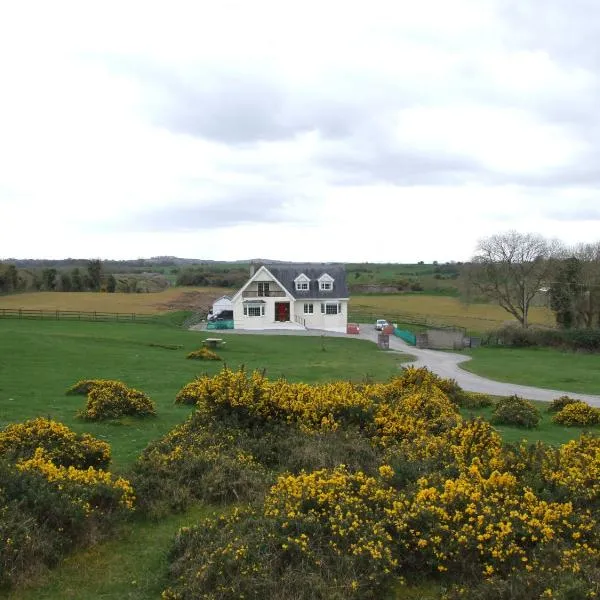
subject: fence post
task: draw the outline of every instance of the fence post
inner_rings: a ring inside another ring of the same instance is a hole
[[[59,310],[56,310],[56,320],[60,320],[59,314]]]
[[[97,319],[96,315],[96,311],[93,312],[94,317],[93,320],[96,321]]]

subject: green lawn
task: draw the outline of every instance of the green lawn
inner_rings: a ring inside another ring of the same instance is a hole
[[[211,512],[205,508],[197,505],[185,513],[168,517],[157,522],[139,521],[126,525],[118,539],[110,540],[69,556],[56,568],[42,574],[39,578],[29,582],[27,586],[13,591],[7,597],[11,600],[72,600],[91,599],[114,600],[139,600],[158,599],[167,582],[167,555],[173,539],[180,527],[193,525]]]
[[[474,359],[460,365],[464,369],[479,375],[500,381],[551,389],[568,391],[596,395],[600,395],[600,355],[568,352],[544,348],[489,348],[483,347],[467,351]]]
[[[111,444],[113,452],[113,470],[124,470],[150,441],[159,437],[185,419],[191,408],[173,404],[177,390],[203,372],[213,373],[222,368],[223,363],[185,360],[186,353],[199,347],[205,334],[156,325],[125,323],[94,323],[76,322],[0,320],[0,426],[38,416],[52,417],[79,431],[87,431]],[[264,369],[271,378],[283,376],[290,380],[311,382],[341,379],[363,380],[367,378],[383,381],[396,372],[403,356],[382,352],[373,343],[354,339],[327,337],[228,335],[226,349],[219,352],[231,368],[245,365],[246,369]],[[118,379],[149,394],[157,404],[158,417],[154,419],[125,419],[116,423],[92,423],[79,421],[74,415],[86,401],[80,396],[65,396],[65,389],[81,378],[107,378]],[[183,345],[181,350],[162,349],[149,344]]]
[[[511,443],[517,443],[523,441],[530,443],[541,441],[548,444],[558,446],[578,437],[585,431],[593,431],[600,434],[600,426],[596,426],[591,428],[571,427],[566,427],[552,422],[553,413],[547,411],[549,404],[545,402],[539,402],[533,401],[533,403],[538,409],[541,415],[541,419],[537,427],[533,429],[529,429],[500,425],[494,425],[495,428],[506,442]],[[494,409],[493,406],[481,409],[461,409],[461,413],[464,418],[482,417],[490,421]]]

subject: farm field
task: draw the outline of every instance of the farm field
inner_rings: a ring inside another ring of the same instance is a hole
[[[394,294],[390,295],[356,295],[351,297],[350,304],[350,320],[359,321],[366,316],[398,320],[403,316],[408,316],[426,323],[448,325],[466,328],[468,332],[486,332],[497,328],[511,321],[511,316],[499,306],[490,304],[472,304],[468,305],[461,302],[459,298],[429,295],[413,294]],[[554,326],[553,314],[549,309],[540,307],[535,307],[530,310],[530,320],[531,324]]]
[[[173,404],[176,393],[185,384],[201,373],[214,373],[221,369],[222,362],[202,362],[184,359],[187,353],[199,347],[204,334],[156,325],[128,323],[89,323],[45,321],[24,321],[7,319],[0,322],[0,426],[38,416],[48,416],[66,424],[77,431],[86,431],[110,443],[113,449],[114,468],[122,468],[131,463],[148,442],[159,437],[187,416],[189,408]],[[326,339],[323,352],[320,337],[280,336],[244,336],[229,337],[226,349],[220,352],[229,367],[236,369],[243,364],[247,370],[264,369],[272,379],[283,376],[292,381],[315,382],[349,378],[357,382],[366,379],[385,380],[396,372],[403,356],[381,353],[375,345],[366,341],[333,337]],[[67,387],[79,380],[89,378],[118,379],[149,394],[158,406],[158,418],[144,421],[131,420],[114,424],[81,422],[74,415],[82,406],[82,397],[64,395]],[[181,350],[164,349],[150,344],[181,345]]]
[[[600,355],[560,351],[546,348],[514,348],[482,347],[464,351],[472,356],[472,360],[461,364],[462,368],[473,373],[499,381],[552,389],[557,389],[595,395],[600,395]]]
[[[179,288],[173,287],[160,292],[150,293],[111,293],[89,292],[30,292],[0,296],[0,308],[13,309],[83,311],[112,312],[154,314],[172,310],[207,310],[214,299],[232,291],[222,288]]]

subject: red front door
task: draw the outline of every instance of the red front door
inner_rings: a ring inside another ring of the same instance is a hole
[[[285,322],[290,320],[290,306],[289,302],[276,302],[275,305],[275,320],[281,322]]]

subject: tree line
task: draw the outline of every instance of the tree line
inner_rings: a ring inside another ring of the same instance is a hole
[[[511,315],[526,329],[529,325],[529,311],[536,299],[543,298],[554,313],[557,325],[563,329],[580,328],[600,329],[600,242],[579,244],[573,247],[567,247],[558,240],[546,238],[538,234],[510,231],[485,238],[479,241],[472,261],[464,266],[463,275],[467,297],[480,296],[497,303]]]
[[[113,274],[105,274],[101,259],[88,260],[84,267],[75,267],[69,270],[61,270],[51,267],[34,270],[26,269],[19,269],[13,264],[0,264],[0,293],[7,293],[30,290],[45,291],[98,291],[115,292],[117,287],[117,281]]]

